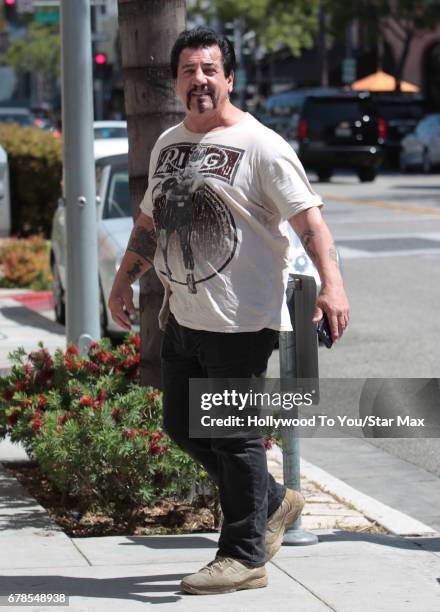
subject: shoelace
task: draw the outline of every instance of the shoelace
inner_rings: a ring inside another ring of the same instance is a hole
[[[221,567],[226,561],[226,565],[230,564],[230,560],[227,558],[218,556],[213,560],[206,565],[206,566],[199,571],[203,571],[207,570],[208,573],[212,573],[217,567]]]

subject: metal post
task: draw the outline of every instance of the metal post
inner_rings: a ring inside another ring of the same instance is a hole
[[[66,272],[66,330],[68,342],[80,344],[84,352],[91,340],[100,338],[99,298],[95,172],[93,142],[93,111],[92,56],[90,16],[90,0],[61,0],[62,76],[62,103],[64,158],[64,194],[66,205],[66,247],[67,251]]]
[[[287,298],[294,331],[290,332],[280,332],[279,341],[280,379],[290,380],[299,378],[298,374],[297,351],[297,344],[301,344],[298,334],[305,330],[305,339],[309,340],[309,351],[304,353],[304,362],[302,372],[306,377],[312,374],[317,376],[317,355],[316,327],[313,331],[315,335],[307,338],[307,333],[310,329],[303,330],[303,323],[298,315],[301,309],[297,306],[305,307],[312,319],[309,306],[316,293],[316,286],[312,280],[315,287],[315,294],[312,295],[310,289],[313,285],[304,283],[305,277],[297,277],[290,278],[287,289]],[[283,474],[284,484],[289,488],[300,491],[301,487],[300,480],[300,445],[298,428],[282,428],[283,450]],[[301,516],[286,532],[283,539],[283,545],[309,545],[318,543],[318,536],[302,529],[301,524]],[[290,415],[293,419],[298,416],[297,408],[290,411]],[[299,299],[307,299],[305,303],[299,305]]]

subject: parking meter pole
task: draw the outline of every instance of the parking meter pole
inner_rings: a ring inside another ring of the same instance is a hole
[[[283,454],[283,472],[284,484],[289,488],[300,491],[301,487],[300,478],[300,444],[298,427],[282,428]],[[294,323],[294,332],[280,332],[279,343],[280,376],[282,385],[283,379],[291,380],[298,378],[298,371],[296,355],[297,342],[296,337],[300,326]],[[300,516],[295,523],[286,531],[283,540],[284,545],[309,545],[319,543],[316,535],[302,529]],[[294,306],[296,300],[302,297],[301,293],[304,289],[303,284],[300,278],[294,278],[288,281],[287,298],[293,306],[292,312],[296,311]],[[299,415],[297,409],[290,411],[293,418]]]
[[[61,0],[61,30],[62,84],[62,120],[64,155],[64,199],[66,207],[66,327],[67,341],[78,344],[81,337],[100,338],[98,259],[93,121],[92,49],[91,34],[90,0]],[[81,342],[82,352],[86,350],[87,342]]]

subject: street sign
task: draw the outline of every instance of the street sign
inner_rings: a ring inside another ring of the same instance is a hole
[[[39,23],[52,24],[58,24],[60,20],[60,14],[58,8],[50,8],[46,9],[40,8],[35,11],[34,16],[34,20]]]
[[[352,58],[345,58],[342,63],[342,81],[347,84],[350,84],[356,80],[356,72],[357,70],[356,59]]]
[[[33,13],[34,9],[33,2],[33,0],[17,0],[16,9],[17,13]]]

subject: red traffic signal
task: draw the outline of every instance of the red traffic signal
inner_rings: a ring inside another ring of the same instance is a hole
[[[95,58],[94,59],[96,64],[101,66],[107,63],[107,55],[104,53],[100,52],[95,54]]]

